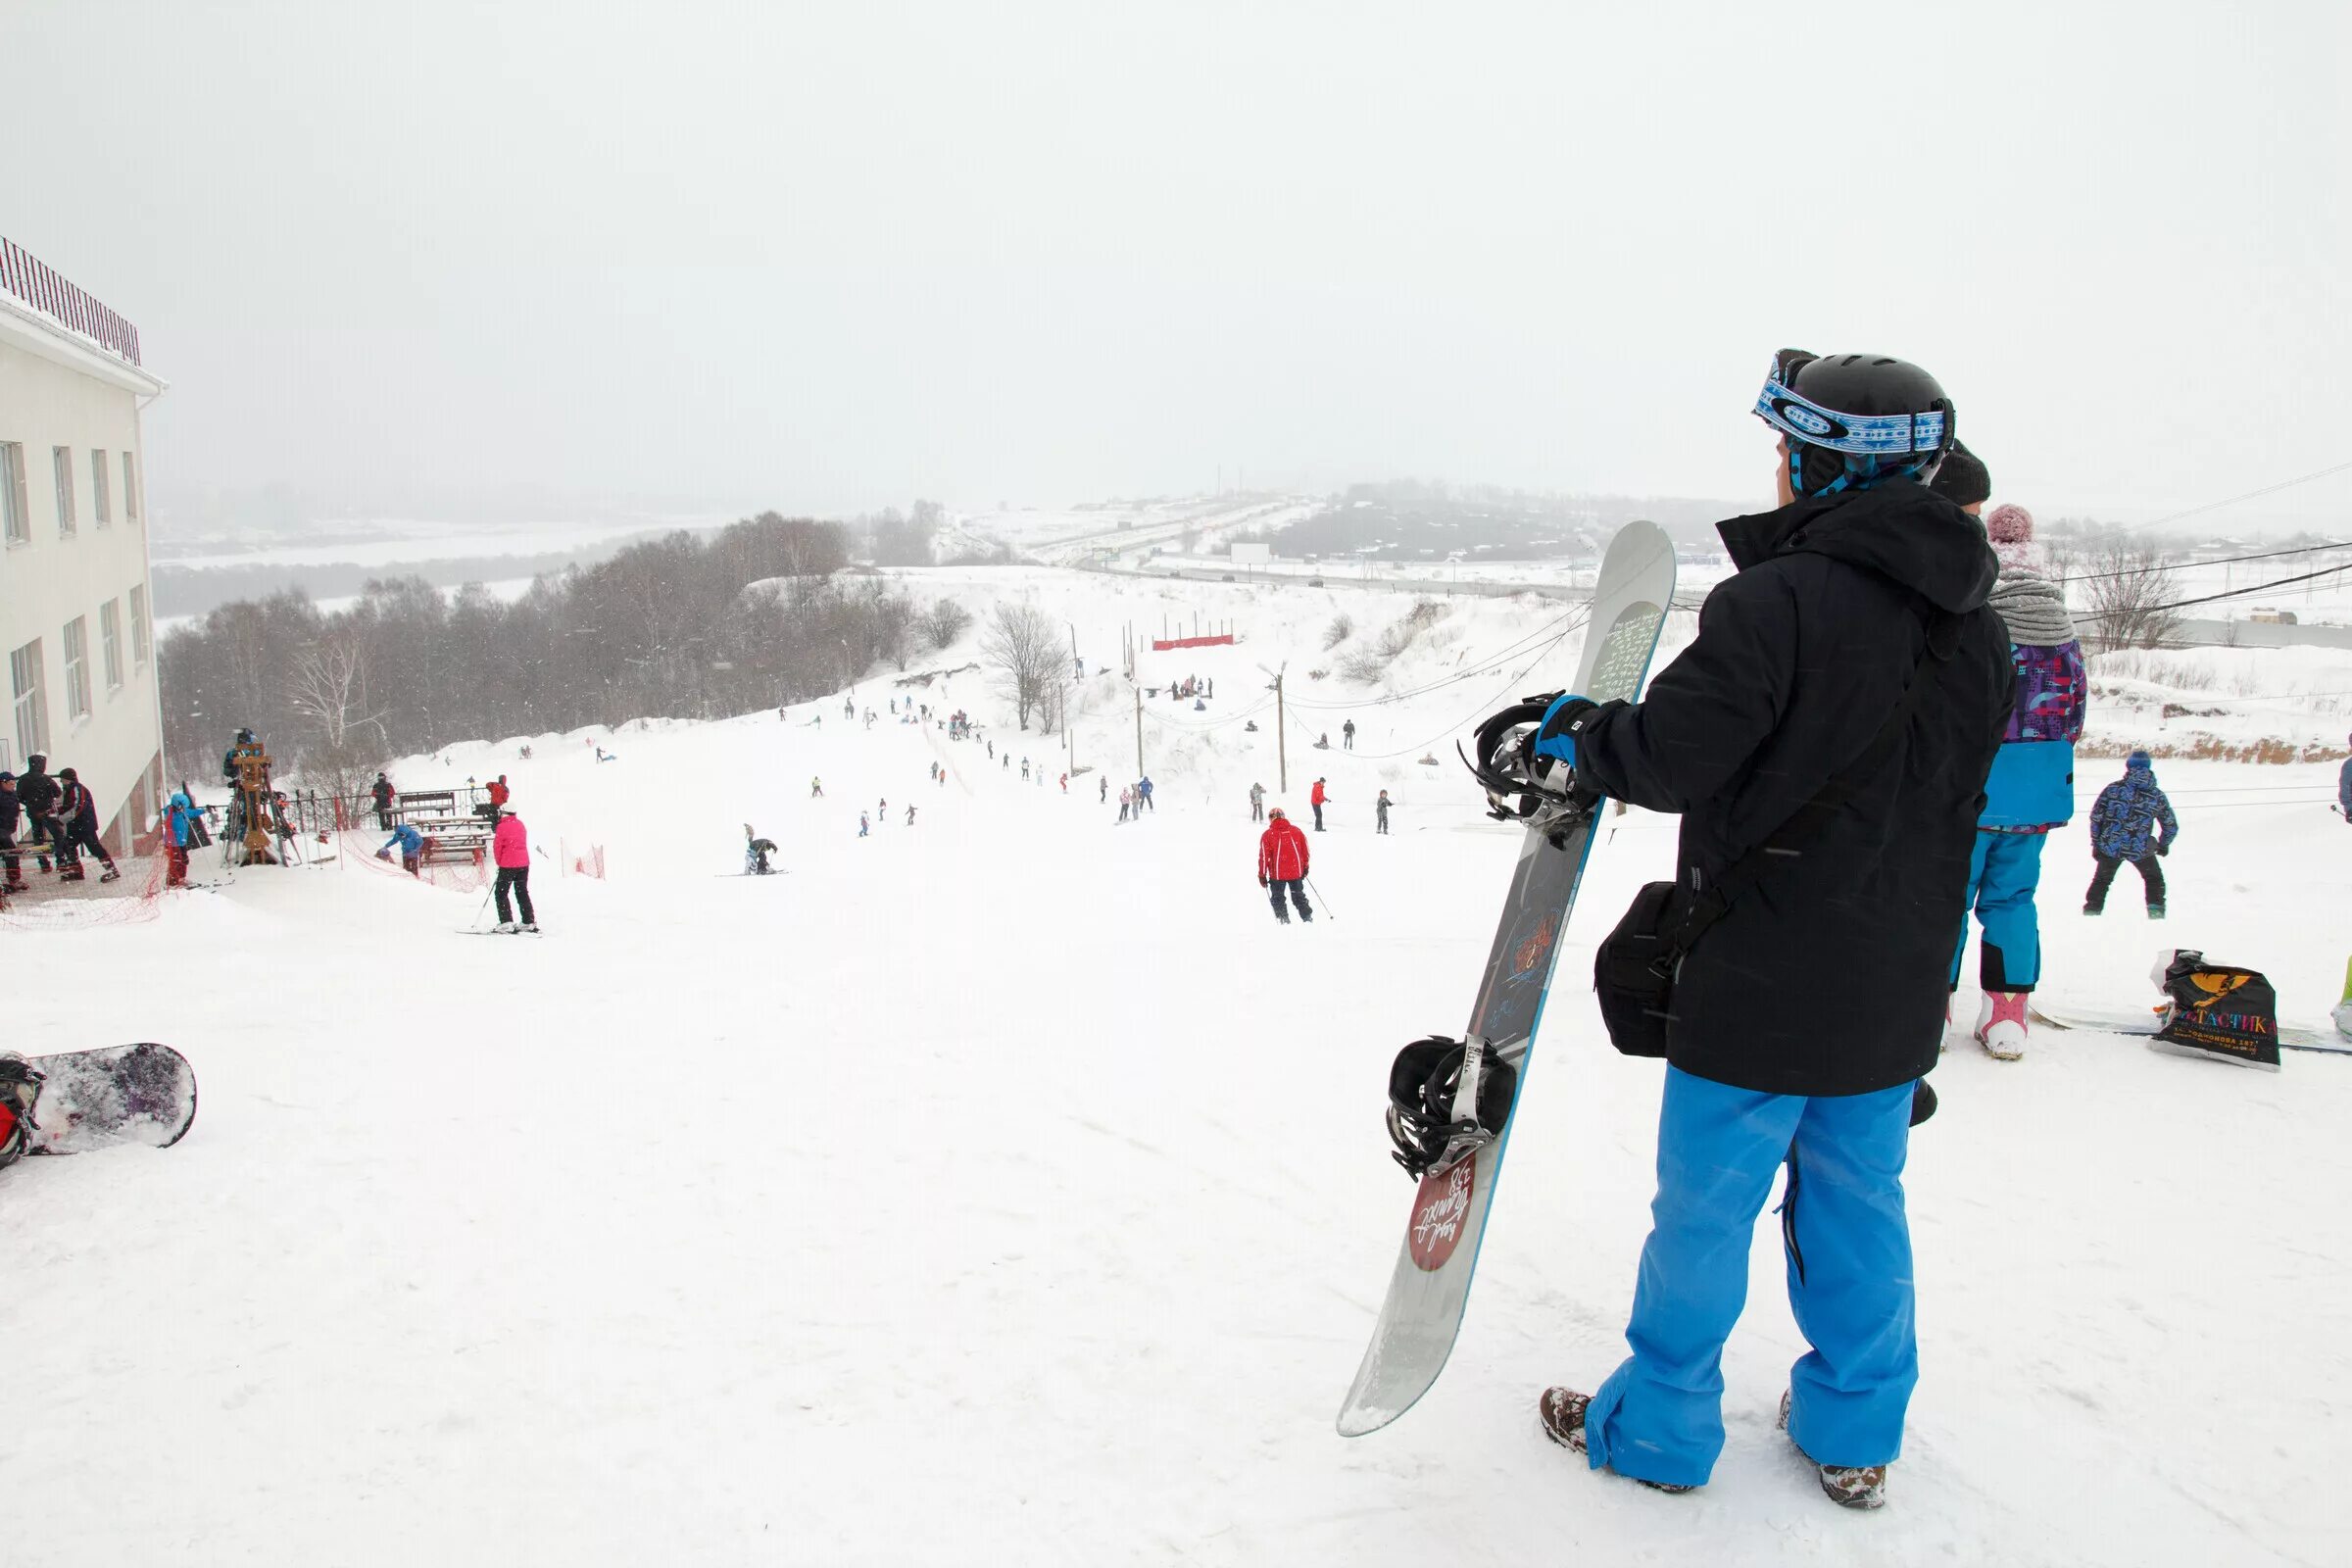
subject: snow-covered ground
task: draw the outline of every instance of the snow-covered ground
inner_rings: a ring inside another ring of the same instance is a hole
[[[14,1046],[168,1039],[197,1063],[205,1108],[180,1147],[23,1163],[0,1176],[14,1374],[0,1452],[25,1560],[101,1563],[1684,1563],[2318,1564],[2341,1561],[2352,1519],[2336,1477],[2352,1394],[2352,1235],[2343,1222],[2352,1060],[2295,1054],[2276,1076],[2171,1056],[2102,1034],[2042,1035],[2011,1065],[1955,1037],[1910,1166],[1925,1372],[1887,1511],[1855,1517],[1827,1503],[1771,1423],[1797,1339],[1772,1222],[1758,1225],[1750,1307],[1728,1354],[1730,1445],[1709,1489],[1678,1499],[1587,1472],[1536,1429],[1537,1391],[1613,1366],[1646,1216],[1659,1067],[1609,1052],[1584,983],[1592,942],[1670,857],[1671,821],[1628,813],[1595,852],[1453,1366],[1420,1409],[1353,1444],[1330,1429],[1375,1311],[1411,1194],[1379,1128],[1389,1057],[1407,1039],[1461,1025],[1515,848],[1450,758],[1466,720],[1566,675],[1577,642],[1554,600],[1458,601],[1370,686],[1339,666],[1409,607],[1358,591],[1181,584],[1027,570],[914,574],[976,609],[1021,594],[1073,626],[1088,662],[1077,760],[1115,772],[1021,783],[1060,743],[1019,732],[979,671],[903,690],[881,672],[857,688],[876,725],[845,724],[840,699],[730,720],[460,746],[391,770],[414,789],[506,772],[536,843],[542,938],[469,937],[481,899],[416,884],[370,860],[359,834],[327,869],[247,871],[144,924],[7,933],[21,957]],[[2101,920],[2076,913],[2090,861],[2079,827],[2052,845],[2044,902],[2053,1004],[2134,1004],[2157,947],[2186,945],[2270,972],[2291,1020],[2321,1023],[2341,980],[2352,837],[2327,809],[2334,765],[2165,761],[2183,825],[2168,924],[2144,922],[2131,874]],[[1278,779],[1264,664],[1288,668],[1290,808],[1328,776],[1331,831],[1312,840],[1322,919],[1278,929],[1255,884],[1247,785]],[[1144,656],[1144,679],[1214,678],[1214,703],[1147,702],[1142,736],[1159,808],[1138,825],[1112,823],[1137,742],[1117,632],[1193,614],[1237,621],[1243,645]],[[1014,766],[886,712],[904,693],[982,720]],[[736,878],[745,822],[780,842],[785,877]],[[560,876],[557,846],[606,848],[607,880]],[[1838,977],[1829,955],[1765,1007]],[[1369,801],[1396,797],[1395,834],[1374,837]],[[1319,646],[1338,612],[1359,623],[1335,650]],[[967,664],[970,641],[914,668]]]

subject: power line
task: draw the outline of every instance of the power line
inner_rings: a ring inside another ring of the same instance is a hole
[[[2149,612],[2163,612],[2230,599],[2270,593],[2277,588],[2335,575],[2352,569],[2352,562],[2250,587],[2174,601],[2147,608]]]
[[[2081,573],[2044,579],[2055,584],[2082,582],[2139,575],[2152,569],[2170,571],[2319,553],[2331,550],[2352,549],[2352,543],[2337,542],[2272,552],[2188,561],[2155,567],[2137,566],[2115,571]]]
[[[2130,526],[2133,529],[2153,528],[2291,488],[2351,469],[2352,461],[2346,461],[2302,476],[2269,485],[2240,495],[2205,504],[2146,522]]]

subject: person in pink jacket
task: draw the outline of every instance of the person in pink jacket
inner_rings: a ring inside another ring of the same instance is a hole
[[[526,828],[513,811],[501,809],[493,837],[493,858],[497,867],[494,894],[500,932],[538,931],[528,888],[529,857]],[[510,889],[519,906],[521,920],[518,928],[510,908]]]

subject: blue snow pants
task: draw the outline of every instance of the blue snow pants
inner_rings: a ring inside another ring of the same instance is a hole
[[[2039,967],[2038,926],[2034,901],[2047,835],[1978,832],[1973,853],[1966,909],[1974,909],[1982,928],[1980,981],[1984,991],[2030,991],[2037,984]],[[1950,983],[1956,987],[1967,950],[1968,924],[1965,912],[1950,971]]]
[[[1754,1225],[1784,1161],[1791,1172],[1784,1212],[1789,1299],[1811,1350],[1791,1368],[1790,1436],[1816,1463],[1857,1467],[1890,1462],[1898,1456],[1907,1403],[1917,1379],[1912,1256],[1900,1178],[1907,1152],[1912,1084],[1857,1096],[1806,1098],[1732,1088],[1668,1067],[1661,1110],[1652,1232],[1644,1243],[1627,1339],[1632,1354],[1596,1391],[1585,1419],[1590,1464],[1640,1479],[1688,1487],[1705,1484],[1723,1445],[1721,1353],[1744,1303]]]

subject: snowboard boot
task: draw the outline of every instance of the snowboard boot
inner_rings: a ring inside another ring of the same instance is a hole
[[[60,882],[78,882],[86,879],[85,873],[78,863],[65,867],[57,874]]]
[[[2166,916],[2166,906],[2162,903],[2154,903],[2147,906],[2147,917],[2151,920],[2163,920]]]
[[[1815,1463],[1820,1484],[1826,1495],[1843,1507],[1867,1510],[1883,1507],[1886,1502],[1885,1487],[1887,1465],[1854,1467],[1821,1464],[1804,1455],[1811,1462]],[[1784,1391],[1777,1424],[1782,1431],[1788,1431],[1791,1399],[1791,1392]],[[1805,1454],[1800,1446],[1796,1451]]]
[[[1545,1433],[1552,1441],[1581,1454],[1588,1452],[1585,1431],[1585,1419],[1592,1396],[1556,1387],[1545,1390],[1540,1400],[1540,1419]],[[1645,1487],[1664,1493],[1679,1494],[1695,1491],[1695,1487],[1650,1481],[1636,1477],[1627,1477]]]
[[[110,883],[121,879],[122,873],[117,866],[108,865],[98,880],[102,883]]]
[[[1989,1054],[2000,1060],[2015,1060],[2022,1057],[2028,1035],[2027,992],[1984,992],[1974,1036]]]

